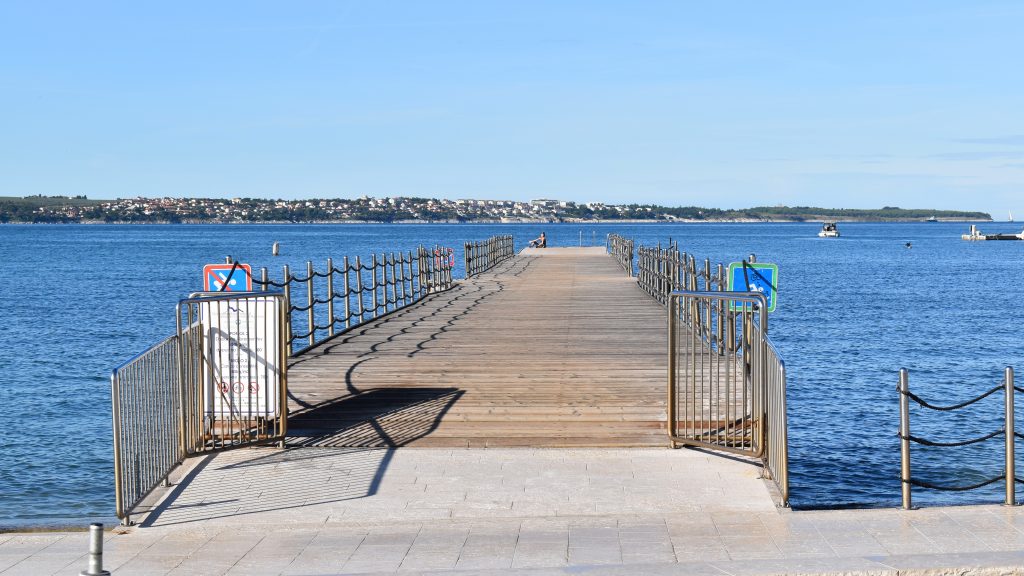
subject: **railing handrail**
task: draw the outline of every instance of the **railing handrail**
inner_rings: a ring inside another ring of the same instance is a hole
[[[768,336],[767,298],[760,292],[728,292],[713,290],[677,290],[669,293],[667,303],[669,316],[668,427],[670,440],[675,443],[698,446],[740,454],[760,459],[770,478],[776,483],[783,505],[788,505],[789,495],[788,468],[788,443],[785,389],[785,365]],[[733,372],[728,368],[709,377],[695,366],[676,366],[680,345],[677,336],[677,324],[680,320],[689,330],[690,338],[700,342],[689,352],[700,357],[687,362],[737,364]],[[692,428],[698,414],[701,434],[683,437],[678,431],[677,402],[679,395],[677,372],[688,378],[684,397],[691,400],[701,396],[700,409],[693,406],[683,408]],[[713,432],[712,422],[719,422],[724,429]],[[708,388],[717,391],[707,397],[700,391]],[[706,410],[715,416],[705,416]]]
[[[135,474],[126,474],[125,465],[125,450],[130,451],[134,454],[142,449],[134,444],[140,439],[133,434],[125,434],[122,424],[124,415],[122,411],[122,375],[135,365],[152,355],[163,353],[174,357],[172,361],[177,362],[177,335],[174,334],[149,347],[118,366],[111,371],[112,424],[115,490],[115,512],[119,518],[127,518],[129,511],[136,506],[158,485],[165,482],[171,470],[180,460],[177,430],[168,435],[159,435],[149,434],[148,443],[161,443],[158,457],[160,461],[157,466],[147,467]],[[169,373],[171,381],[166,383],[171,391],[178,387],[177,371],[176,366],[169,366]],[[178,410],[177,404],[168,407],[172,413]],[[159,425],[167,425],[167,418],[159,420]],[[131,463],[137,463],[140,459],[132,458]],[[166,458],[169,452],[172,458]],[[168,460],[174,461],[168,466]]]
[[[464,243],[465,275],[467,279],[492,269],[496,265],[514,256],[514,239],[512,235],[496,235],[482,241]]]
[[[340,334],[390,313],[416,303],[429,295],[450,289],[453,285],[454,249],[435,245],[432,251],[421,245],[414,251],[372,254],[367,265],[360,256],[342,258],[342,266],[336,266],[333,258],[328,258],[325,271],[317,271],[312,261],[307,261],[305,274],[294,272],[286,265],[282,267],[282,281],[270,280],[266,266],[260,269],[260,278],[253,278],[253,284],[265,291],[270,287],[283,288],[288,306],[288,345],[292,356],[297,356]],[[296,305],[292,287],[305,288],[305,302]],[[299,322],[296,312],[305,313],[305,330],[299,332],[296,326]],[[322,290],[328,293],[322,298],[318,296],[317,278],[326,280]],[[335,305],[340,301],[344,303],[344,316],[335,313]],[[363,272],[370,272],[371,280],[364,277]],[[340,283],[343,289],[335,290],[336,283]],[[305,340],[305,346],[298,346],[300,340]],[[324,320],[323,324],[317,322],[317,318]]]
[[[634,240],[625,238],[617,234],[608,234],[606,247],[609,254],[611,254],[631,278],[634,274],[633,268],[634,254]]]
[[[160,483],[166,485],[169,475],[187,456],[213,448],[282,441],[287,427],[287,358],[284,342],[284,300],[281,292],[231,292],[194,295],[179,301],[176,311],[176,333],[117,366],[111,373],[112,419],[116,513],[127,525],[131,514]],[[222,402],[229,402],[231,427],[224,426],[213,411],[218,391]],[[274,391],[274,411],[270,414],[269,393]],[[247,302],[232,307],[230,302]]]
[[[636,246],[637,284],[645,292],[668,309],[670,316],[670,362],[669,385],[671,394],[674,375],[672,370],[675,360],[674,337],[673,300],[687,296],[694,300],[677,311],[681,318],[691,318],[693,334],[699,336],[710,349],[721,350],[723,346],[736,347],[730,340],[736,330],[736,326],[728,327],[719,317],[715,326],[709,325],[708,320],[701,317],[699,299],[714,299],[721,313],[721,302],[732,299],[734,304],[758,309],[757,319],[751,321],[751,332],[758,334],[754,349],[763,368],[758,385],[764,388],[764,398],[757,400],[763,403],[764,417],[759,419],[758,426],[764,426],[762,446],[754,452],[778,487],[784,506],[788,503],[789,492],[788,475],[788,421],[786,415],[786,367],[777,349],[767,336],[768,322],[766,300],[762,293],[728,292],[725,268],[722,264],[713,264],[705,258],[701,267],[693,255],[680,250],[678,243],[670,239],[667,246]],[[611,248],[613,235],[609,235],[609,248]],[[674,426],[670,421],[670,436]],[[713,313],[703,309],[709,317]]]

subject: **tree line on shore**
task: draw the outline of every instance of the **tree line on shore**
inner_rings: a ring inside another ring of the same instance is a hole
[[[527,213],[518,208],[515,217],[507,218],[509,205],[514,204],[530,208],[532,204],[488,201],[458,201],[416,198],[386,199],[325,200],[207,199],[138,199],[113,201],[90,200],[83,196],[32,196],[28,197],[0,197],[0,223],[67,223],[90,222],[164,223],[196,222],[319,222],[342,221],[369,222],[429,221],[461,222],[507,220],[538,221],[625,220],[652,221],[821,221],[909,221],[930,219],[955,220],[992,220],[985,212],[901,208],[889,206],[878,209],[825,208],[805,206],[766,206],[741,209],[726,209],[691,206],[672,207],[649,204],[612,205],[549,201]]]

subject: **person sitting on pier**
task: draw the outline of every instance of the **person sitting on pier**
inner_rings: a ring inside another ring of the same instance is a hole
[[[543,231],[538,238],[530,241],[530,247],[542,248],[546,248],[546,237]]]

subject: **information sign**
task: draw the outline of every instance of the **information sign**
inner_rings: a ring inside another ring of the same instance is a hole
[[[226,415],[230,414],[243,418],[279,416],[280,407],[278,401],[280,393],[279,363],[283,361],[280,350],[281,328],[279,318],[281,301],[275,297],[249,296],[244,298],[225,300],[214,300],[200,303],[200,318],[205,334],[204,365],[209,368],[204,370],[205,407],[207,413]]]
[[[774,312],[777,303],[778,273],[778,265],[769,263],[752,263],[744,261],[730,263],[728,269],[727,291],[750,292],[760,292],[767,298],[767,312]]]
[[[231,292],[252,291],[251,265],[235,263],[233,264],[208,264],[203,268],[204,284],[204,291],[211,292]]]

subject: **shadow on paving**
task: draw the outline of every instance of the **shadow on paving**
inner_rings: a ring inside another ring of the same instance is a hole
[[[397,448],[426,436],[438,426],[443,416],[464,392],[454,388],[432,388],[422,389],[397,388],[371,390],[331,402],[298,415],[291,420],[287,450],[250,456],[242,449],[218,456],[209,455],[183,478],[163,501],[148,514],[142,526],[162,526],[317,506],[375,495]],[[240,489],[224,489],[233,485]]]

